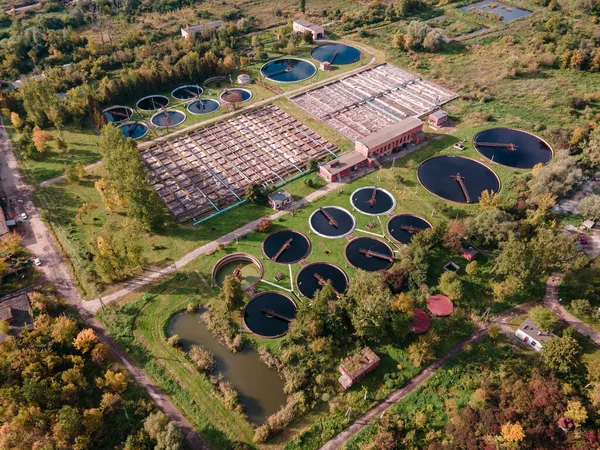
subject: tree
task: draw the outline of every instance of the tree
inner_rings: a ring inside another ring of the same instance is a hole
[[[59,151],[63,154],[64,154],[68,153],[69,149],[69,147],[67,141],[62,136],[58,136],[56,139],[56,144]]]
[[[538,164],[532,172],[532,177],[528,184],[530,191],[529,201],[535,203],[539,197],[547,194],[551,194],[559,198],[567,196],[582,177],[582,171],[577,165],[576,159],[567,152],[559,151],[551,162],[545,166]]]
[[[479,205],[481,210],[499,209],[501,205],[501,200],[497,192],[485,189],[481,194],[479,198]]]
[[[584,197],[579,203],[578,208],[579,212],[586,218],[596,220],[600,218],[600,195],[594,195],[596,194]]]
[[[151,438],[155,440],[156,442],[155,450],[179,450],[184,448],[183,437],[181,431],[172,423],[167,415],[161,412],[157,412],[148,416],[144,423],[144,428]]]
[[[566,418],[567,417],[572,419],[578,427],[582,425],[586,422],[588,418],[588,414],[584,406],[578,401],[572,400],[567,403],[567,408],[564,414]]]
[[[468,233],[468,229],[465,223],[459,220],[455,220],[448,228],[445,236],[443,240],[444,246],[456,252],[460,252],[462,249],[462,241]]]
[[[594,169],[600,167],[600,128],[597,127],[594,131],[591,132],[587,141],[583,142],[580,146],[582,150],[583,154],[583,160],[585,164]],[[598,56],[600,62],[600,52],[598,49],[596,52]]]
[[[266,197],[264,189],[260,183],[252,182],[247,185],[245,193],[246,199],[251,203],[256,203],[263,202]]]
[[[75,320],[65,316],[61,316],[56,318],[51,327],[52,330],[51,333],[52,338],[56,343],[64,345],[71,344],[78,334],[79,328]]]
[[[249,30],[251,25],[249,20],[245,18],[240,18],[237,22],[237,29],[242,33],[247,33]]]
[[[244,293],[241,286],[241,281],[232,276],[229,275],[225,277],[219,298],[221,302],[227,304],[227,309],[231,311],[235,307],[242,303],[244,297]]]
[[[192,345],[189,352],[189,356],[196,365],[198,369],[202,372],[212,372],[215,368],[215,363],[214,354],[200,345]]]
[[[98,408],[92,408],[84,411],[83,414],[83,425],[87,433],[91,434],[95,432],[101,428],[103,423],[102,416],[102,410]]]
[[[485,245],[495,246],[499,242],[507,241],[510,233],[516,230],[517,224],[513,219],[511,215],[505,211],[495,208],[481,209],[476,215],[470,218],[467,223],[467,227],[470,231],[471,235]]]
[[[410,22],[406,29],[409,42],[411,47],[418,47],[422,45],[426,37],[431,29],[427,23],[415,20]]]
[[[407,349],[410,359],[414,367],[421,367],[423,363],[426,363],[435,359],[435,349],[440,340],[439,336],[431,329],[427,334],[419,336],[416,341],[410,344]]]
[[[73,341],[73,346],[84,354],[90,351],[94,345],[98,342],[98,338],[95,333],[91,328],[87,328],[80,331],[77,335]]]
[[[385,326],[390,315],[390,308],[391,294],[389,290],[382,274],[375,272],[366,272],[359,270],[356,274],[350,281],[348,289],[343,298],[342,302],[354,328],[357,336],[370,340],[377,341],[384,337],[385,330]]]
[[[431,52],[435,52],[441,49],[444,39],[444,35],[441,29],[436,28],[429,31],[425,37],[423,41],[423,47]]]
[[[0,320],[0,334],[2,334],[7,335],[9,331],[10,327],[10,326],[8,322],[4,320]]]
[[[99,144],[99,149],[104,158],[107,175],[106,180],[109,189],[114,191],[118,196],[126,202],[128,216],[136,220],[146,228],[155,229],[161,225],[164,215],[164,207],[156,192],[150,185],[147,177],[147,173],[139,154],[136,144],[131,140],[126,139],[118,128],[110,124],[103,128]]]
[[[306,0],[300,0],[300,11],[304,14],[306,11]]]
[[[135,223],[127,222],[119,226],[109,221],[103,228],[102,233],[97,239],[97,249],[96,256],[94,260],[96,268],[99,274],[105,282],[109,282],[126,279],[144,266],[144,259],[142,251],[141,238],[142,231]]]
[[[562,373],[567,373],[580,363],[580,358],[582,353],[582,349],[576,339],[568,333],[564,333],[562,337],[551,338],[545,342],[541,352],[546,363],[550,368]]]
[[[529,313],[530,318],[538,325],[541,330],[549,332],[556,330],[558,326],[558,322],[550,309],[542,306],[538,306],[531,309]]]
[[[503,438],[506,442],[515,443],[519,443],[525,438],[525,434],[522,427],[518,422],[512,423],[509,422],[502,425],[501,429],[501,433]]]
[[[0,242],[0,254],[4,256],[11,256],[16,255],[23,249],[21,244],[22,240],[22,236],[15,231],[13,231],[3,236]]]
[[[406,39],[404,34],[400,33],[395,33],[392,38],[392,47],[396,49],[404,50],[405,48],[405,41]]]
[[[463,288],[462,281],[458,277],[457,272],[447,271],[442,274],[440,278],[438,287],[442,293],[446,295],[451,299],[455,301],[461,300],[463,295]]]
[[[19,114],[13,111],[10,114],[11,123],[16,130],[21,130],[25,124],[24,120],[21,118]]]
[[[65,175],[66,179],[70,182],[75,183],[80,181],[79,171],[77,169],[74,165],[70,165],[65,168]]]
[[[104,375],[104,379],[98,378],[97,383],[98,387],[106,389],[113,393],[121,394],[127,389],[128,381],[126,375],[122,372],[114,372],[111,370],[107,370]]]
[[[52,138],[51,134],[46,131],[42,130],[38,125],[33,128],[33,133],[32,137],[34,145],[36,149],[39,153],[44,153],[46,150],[46,145],[48,141]]]

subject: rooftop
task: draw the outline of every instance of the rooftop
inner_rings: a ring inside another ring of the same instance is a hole
[[[278,191],[269,195],[268,197],[272,199],[274,201],[282,201],[292,197],[290,193],[286,190],[282,189]]]
[[[518,330],[535,340],[542,343],[552,338],[557,336],[550,332],[541,331],[537,324],[531,319],[527,318],[521,325]]]
[[[0,236],[2,236],[8,233],[9,231],[5,218],[4,212],[1,207],[0,210]]]
[[[9,335],[16,335],[25,327],[32,329],[33,325],[29,300],[26,292],[20,292],[11,294],[0,299],[0,316],[2,320],[10,321],[9,313],[12,318],[10,325]],[[0,343],[9,337],[8,336],[0,333]]]
[[[341,365],[343,369],[351,378],[359,378],[363,372],[379,362],[381,358],[373,352],[369,347],[365,347],[359,352],[344,360]]]
[[[323,28],[321,25],[317,25],[307,20],[303,19],[298,19],[294,20],[294,24],[295,23],[309,29],[315,29],[319,30]]]
[[[437,110],[429,115],[439,119],[449,116],[447,115],[449,114],[445,111],[441,109]]]
[[[365,156],[358,152],[353,150],[344,154],[338,158],[325,164],[321,166],[331,174],[335,175],[347,169],[352,167],[361,162],[367,159]]]
[[[422,121],[415,117],[409,117],[395,124],[386,127],[377,132],[371,134],[365,137],[358,140],[369,149],[384,144],[397,137],[422,125]]]
[[[225,24],[225,21],[221,20],[215,20],[217,21],[213,21],[198,25],[185,27],[184,30],[188,31],[189,32],[198,32],[207,29],[217,28]]]

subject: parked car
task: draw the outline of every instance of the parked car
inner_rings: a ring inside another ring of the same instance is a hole
[[[20,215],[23,220],[26,220],[28,217],[26,213],[24,212],[22,213],[20,214],[22,215]]]
[[[35,258],[37,259],[34,259],[34,264],[37,266],[41,266],[42,264],[39,258]]]
[[[587,245],[588,241],[587,242],[587,237],[583,234],[579,234],[579,242],[583,245]]]

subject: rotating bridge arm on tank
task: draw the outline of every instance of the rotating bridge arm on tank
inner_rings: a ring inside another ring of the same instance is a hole
[[[415,234],[425,229],[425,228],[416,227],[411,225],[402,225],[400,228],[400,229],[409,233],[410,234]]]
[[[326,284],[327,280],[317,273],[314,273],[314,277],[317,279],[318,283],[320,286],[324,286]],[[337,297],[340,297],[341,294],[334,288],[333,287],[334,292]]]
[[[390,256],[377,252],[373,251],[369,249],[364,249],[362,248],[358,251],[363,254],[365,254],[368,258],[373,257],[381,259],[386,260],[393,263],[394,262],[394,258]]]
[[[475,142],[476,147],[477,146],[484,147],[501,148],[505,148],[512,151],[516,151],[519,147],[516,145],[512,143],[504,143],[482,142]]]
[[[466,186],[464,182],[465,177],[461,176],[459,172],[455,175],[451,175],[450,177],[456,180],[458,183],[462,191],[466,201],[466,203],[471,203],[470,195],[469,194],[467,190]]]
[[[337,228],[338,228],[338,224],[336,220],[324,209],[321,207],[320,206],[319,211],[329,220],[329,224],[334,227]]]
[[[261,308],[261,312],[270,317],[273,317],[280,320],[290,323],[292,320],[291,318],[285,316],[278,313],[277,313],[271,309],[265,308]]]
[[[273,261],[277,261],[277,260],[285,250],[289,249],[293,240],[293,238],[291,238],[287,240],[273,257]]]
[[[368,202],[372,208],[373,206],[376,202],[377,186],[374,186],[371,198]]]

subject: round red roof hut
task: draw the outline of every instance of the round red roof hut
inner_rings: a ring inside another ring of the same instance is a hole
[[[427,300],[427,307],[433,316],[447,316],[451,314],[453,310],[453,304],[451,300],[447,296],[440,294],[430,296]]]
[[[411,330],[416,333],[424,333],[428,331],[431,325],[430,319],[426,312],[418,308],[414,308],[413,311],[414,314],[412,322],[412,326]]]

